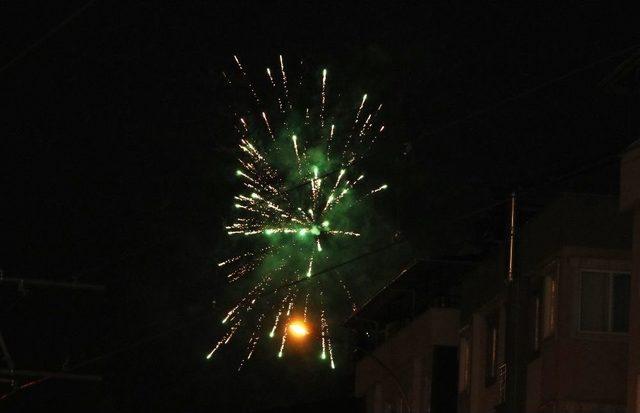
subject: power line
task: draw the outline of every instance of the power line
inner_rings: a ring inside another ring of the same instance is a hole
[[[618,51],[605,57],[581,67],[570,71],[564,74],[525,91],[507,98],[478,110],[433,130],[427,132],[427,136],[437,134],[450,127],[467,120],[496,109],[509,102],[520,99],[555,83],[587,70],[595,66],[600,63],[626,53],[639,47],[640,45],[637,44]],[[43,37],[34,43],[0,69],[0,73],[13,64],[28,54],[28,52],[36,47],[83,12],[96,1],[90,0],[55,27]],[[364,156],[348,164],[320,175],[317,179],[322,179],[334,175],[343,169],[350,168],[359,163],[367,159],[372,159],[374,155]],[[281,195],[311,184],[317,178],[313,178],[287,188],[281,190],[267,199],[274,199]],[[122,259],[127,258],[127,256],[136,255],[158,244],[153,243],[146,248],[142,248],[135,252],[128,252],[123,255]],[[606,160],[610,160],[616,156],[611,155],[590,166],[588,164],[585,168],[595,166]],[[547,181],[547,185],[572,177],[567,174],[564,178],[560,177],[557,181]],[[505,201],[503,199],[494,205],[487,207],[489,209],[500,204]],[[82,275],[92,270],[86,270],[81,272]],[[456,220],[467,218],[467,217],[456,218]],[[472,213],[474,216],[478,211]]]
[[[144,344],[149,343],[178,331],[183,330],[212,315],[207,313],[206,315],[196,318],[186,323],[177,324],[176,327],[142,338],[126,346],[81,362],[70,368],[65,370],[65,374],[81,367],[87,366],[137,347]],[[408,238],[404,237],[397,240],[361,254],[347,260],[313,273],[308,277],[304,277],[281,285],[271,290],[262,293],[258,296],[263,298],[277,293],[283,289],[291,287],[326,274],[357,261],[384,251],[408,241]],[[551,182],[557,182],[577,175],[583,172],[590,170],[595,166],[608,163],[614,156],[610,155],[597,162],[589,164],[559,177]],[[509,199],[501,199],[499,201],[460,216],[451,218],[447,221],[452,222],[468,218],[496,207],[505,203]],[[9,397],[19,391],[53,378],[55,373],[52,374],[18,387],[10,392],[0,396],[0,401]],[[448,260],[434,259],[428,258],[423,261],[444,262]]]
[[[325,268],[321,270],[288,283],[283,284],[260,295],[262,297],[274,294],[283,289],[303,283],[317,277],[328,273],[359,260],[381,252],[408,241],[409,240],[405,237],[387,244],[381,247],[363,253],[340,263]]]
[[[41,279],[19,278],[10,278],[1,276],[2,273],[0,271],[0,286],[5,284],[16,285],[22,290],[25,286],[30,286],[46,288],[50,287],[55,288],[79,290],[89,291],[102,292],[106,289],[104,285],[100,285],[72,282],[60,282]]]
[[[189,322],[177,323],[174,327],[140,339],[119,349],[114,350],[84,361],[77,364],[64,370],[64,375],[77,369],[111,357],[142,345],[153,341],[189,327],[204,319],[213,316],[209,313],[193,319]],[[403,238],[375,249],[371,250],[335,265],[316,272],[305,278],[310,279],[329,273],[336,269],[347,265],[359,260],[386,250],[394,246],[405,242],[408,239]],[[15,394],[19,391],[48,380],[54,378],[56,373],[52,373],[34,381],[20,386],[10,392],[0,396],[0,401],[5,399]],[[306,279],[297,280],[292,283],[282,285],[275,289],[262,293],[259,297],[264,297],[276,293],[283,288],[306,281]]]
[[[636,48],[637,45],[618,52],[614,54],[544,83],[538,86],[479,110],[428,133],[435,134],[456,124],[477,116],[491,111],[507,103],[531,94],[552,84],[586,70],[601,62],[612,58]],[[284,288],[290,287],[330,272],[359,260],[386,250],[407,241],[406,237],[364,253],[345,261],[312,274],[310,277],[303,278],[280,286],[273,290],[265,292],[264,296],[274,294]],[[143,338],[124,347],[84,361],[66,371],[72,371],[83,366],[89,365],[143,344],[151,342],[179,330],[185,329],[201,319],[197,318],[190,323],[185,323],[175,328],[168,330]],[[0,73],[21,59],[45,40],[91,5],[96,0],[91,0],[66,19],[62,23],[26,49],[22,53],[0,68]],[[571,173],[563,175],[553,182],[558,182],[591,169],[594,165],[581,168]],[[50,373],[38,380],[19,387],[21,389],[37,384],[51,378],[55,378],[57,373]],[[502,204],[504,199],[489,206],[462,217],[463,219]],[[278,191],[278,195],[309,184],[312,180]],[[320,176],[323,178],[335,174],[340,168]],[[13,392],[0,397],[0,401],[13,393]],[[342,169],[352,166],[357,162],[353,162]],[[358,162],[366,158],[362,157]],[[599,161],[596,166],[603,162]],[[605,160],[613,157],[609,156]]]
[[[425,137],[438,134],[451,127],[483,114],[485,114],[501,107],[506,104],[523,98],[556,83],[588,70],[601,63],[627,53],[640,47],[640,44],[636,44],[627,47],[588,64],[574,69],[559,76],[544,82],[536,86],[479,109],[439,127],[425,133]],[[347,169],[358,163],[362,162],[363,160],[372,158],[374,156],[363,156],[357,160],[340,168],[332,170],[316,178],[321,179],[336,174],[342,169]],[[285,193],[310,184],[315,178],[301,182],[291,187],[285,189],[272,196],[270,199],[276,198],[281,192]]]
[[[572,70],[555,78],[551,79],[536,86],[519,93],[511,96],[480,109],[476,110],[461,118],[459,118],[428,132],[424,135],[428,136],[437,134],[451,127],[483,114],[490,112],[504,105],[532,94],[549,86],[592,68],[601,63],[624,54],[640,47],[640,44],[634,44],[588,64]]]
[[[520,193],[530,193],[570,179],[591,171],[596,168],[601,166],[605,166],[617,161],[619,158],[619,154],[611,154],[592,162],[591,162],[558,176],[549,178],[547,180],[537,184],[532,184],[518,191]]]
[[[97,0],[90,0],[73,12],[67,17],[41,37],[24,49],[0,68],[0,74],[24,58],[32,51],[38,47],[57,32],[81,14]]]
[[[95,375],[77,374],[68,373],[64,371],[60,372],[42,371],[26,370],[0,369],[0,374],[7,375],[13,377],[17,376],[30,377],[45,377],[55,379],[73,380],[84,381],[101,381],[103,377]]]
[[[204,319],[213,316],[209,313],[202,316],[195,318],[188,322],[176,323],[175,327],[151,335],[137,340],[130,344],[79,363],[69,368],[65,369],[64,374],[108,358],[169,335],[175,332],[183,330],[194,325]],[[405,237],[391,242],[377,248],[367,251],[352,258],[313,273],[309,276],[281,285],[274,289],[262,293],[258,297],[263,298],[276,293],[281,290],[307,281],[332,272],[337,269],[348,265],[365,258],[387,250],[395,246],[405,243],[409,240]],[[0,401],[9,397],[19,391],[56,377],[53,373],[34,381],[18,387],[10,392],[0,396]],[[425,261],[443,262],[445,260],[433,259],[425,259]]]

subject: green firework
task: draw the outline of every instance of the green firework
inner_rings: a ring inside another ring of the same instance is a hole
[[[229,342],[241,330],[248,330],[249,340],[240,368],[252,357],[259,341],[264,337],[277,342],[277,357],[284,357],[291,325],[296,335],[309,330],[317,343],[321,360],[328,360],[331,367],[335,368],[327,307],[328,282],[336,284],[354,312],[356,307],[346,281],[340,277],[331,279],[318,272],[338,262],[350,243],[367,236],[366,229],[362,224],[366,199],[372,195],[387,188],[387,184],[367,185],[365,174],[359,170],[360,162],[384,128],[378,118],[382,105],[369,107],[367,94],[353,104],[329,105],[327,92],[328,74],[325,68],[314,82],[318,89],[315,95],[291,90],[284,59],[280,55],[277,70],[266,68],[267,92],[258,94],[239,59],[234,55],[240,88],[249,91],[254,109],[244,111],[236,117],[239,141],[237,178],[242,189],[234,198],[235,219],[226,228],[228,236],[245,238],[250,246],[248,250],[219,263],[219,267],[231,268],[227,273],[229,283],[244,282],[247,287],[243,296],[225,315],[221,322],[228,328],[206,358],[211,358],[216,351]],[[302,90],[302,76],[294,85]],[[347,106],[349,110],[328,110]]]

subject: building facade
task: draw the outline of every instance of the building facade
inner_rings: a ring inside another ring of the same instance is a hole
[[[640,179],[640,148],[636,148],[633,156],[625,158],[638,163],[623,165],[623,192],[623,208],[634,211],[635,244],[632,249],[630,214],[621,213],[618,200],[607,196],[567,194],[557,197],[521,226],[517,239],[513,281],[507,281],[508,249],[500,247],[484,261],[463,265],[435,265],[423,262],[410,267],[358,311],[347,323],[366,337],[356,346],[364,350],[356,368],[355,393],[363,400],[367,412],[378,413],[405,412],[443,412],[480,413],[498,412],[639,413],[640,375],[640,280],[638,276],[640,228],[640,184],[625,184],[625,179]]]
[[[627,368],[629,357],[629,290],[631,262],[627,219],[617,211],[615,199],[586,195],[564,195],[549,205],[524,226],[518,241],[515,280],[511,283],[506,282],[506,261],[504,253],[486,261],[466,277],[462,298],[459,363],[458,407],[460,412],[612,412],[625,412],[627,389]]]
[[[633,260],[631,276],[630,315],[630,329],[629,364],[627,386],[628,392],[627,405],[629,413],[640,413],[640,141],[636,141],[624,156],[621,163],[621,206],[624,211],[628,211],[633,216]]]
[[[349,320],[348,325],[357,330],[362,339],[358,345],[362,357],[356,364],[355,395],[365,400],[366,411],[373,413],[423,413],[456,412],[457,355],[459,311],[456,307],[454,277],[440,265],[433,265],[423,262],[418,262],[407,269],[363,307]]]

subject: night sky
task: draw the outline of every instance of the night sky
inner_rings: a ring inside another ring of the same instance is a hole
[[[640,28],[632,11],[593,2],[547,6],[537,3],[525,7],[513,2],[389,2],[382,6],[372,2],[300,2],[293,6],[283,2],[118,2],[95,0],[55,33],[45,36],[86,2],[6,2],[1,13],[0,78],[2,106],[1,194],[2,210],[0,267],[5,276],[105,284],[106,293],[0,287],[0,327],[17,367],[103,375],[102,383],[49,381],[24,389],[0,402],[1,411],[35,411],[57,405],[69,411],[244,411],[349,396],[352,384],[348,364],[334,373],[301,359],[284,364],[260,357],[238,375],[233,357],[206,364],[203,357],[218,335],[219,314],[229,301],[224,277],[214,266],[229,250],[223,227],[231,213],[231,196],[237,188],[233,175],[235,135],[230,132],[229,94],[223,91],[222,71],[231,68],[233,54],[239,54],[252,75],[277,61],[278,54],[306,59],[311,65],[329,68],[354,97],[366,92],[385,103],[386,136],[367,163],[373,175],[384,176],[392,188],[380,208],[382,225],[408,237],[413,256],[461,255],[483,251],[501,216],[490,211],[462,223],[453,220],[505,198],[513,189],[522,190],[532,205],[551,192],[560,190],[616,194],[616,155],[638,137],[638,90],[602,81],[638,52]],[[0,396],[11,390],[0,382]]]

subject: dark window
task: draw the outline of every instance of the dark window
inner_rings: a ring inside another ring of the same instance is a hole
[[[627,332],[629,324],[629,311],[630,289],[630,278],[629,274],[614,274],[612,282],[612,318],[611,327],[613,332]]]
[[[458,397],[456,390],[456,383],[458,379],[457,370],[457,364],[458,348],[451,346],[433,346],[431,393],[431,402],[429,412],[434,413],[448,413],[456,411]],[[403,411],[408,411],[408,408]]]
[[[586,271],[581,274],[580,311],[580,330],[595,332],[627,332],[629,321],[629,304],[630,282],[629,274],[625,273],[591,272]]]

